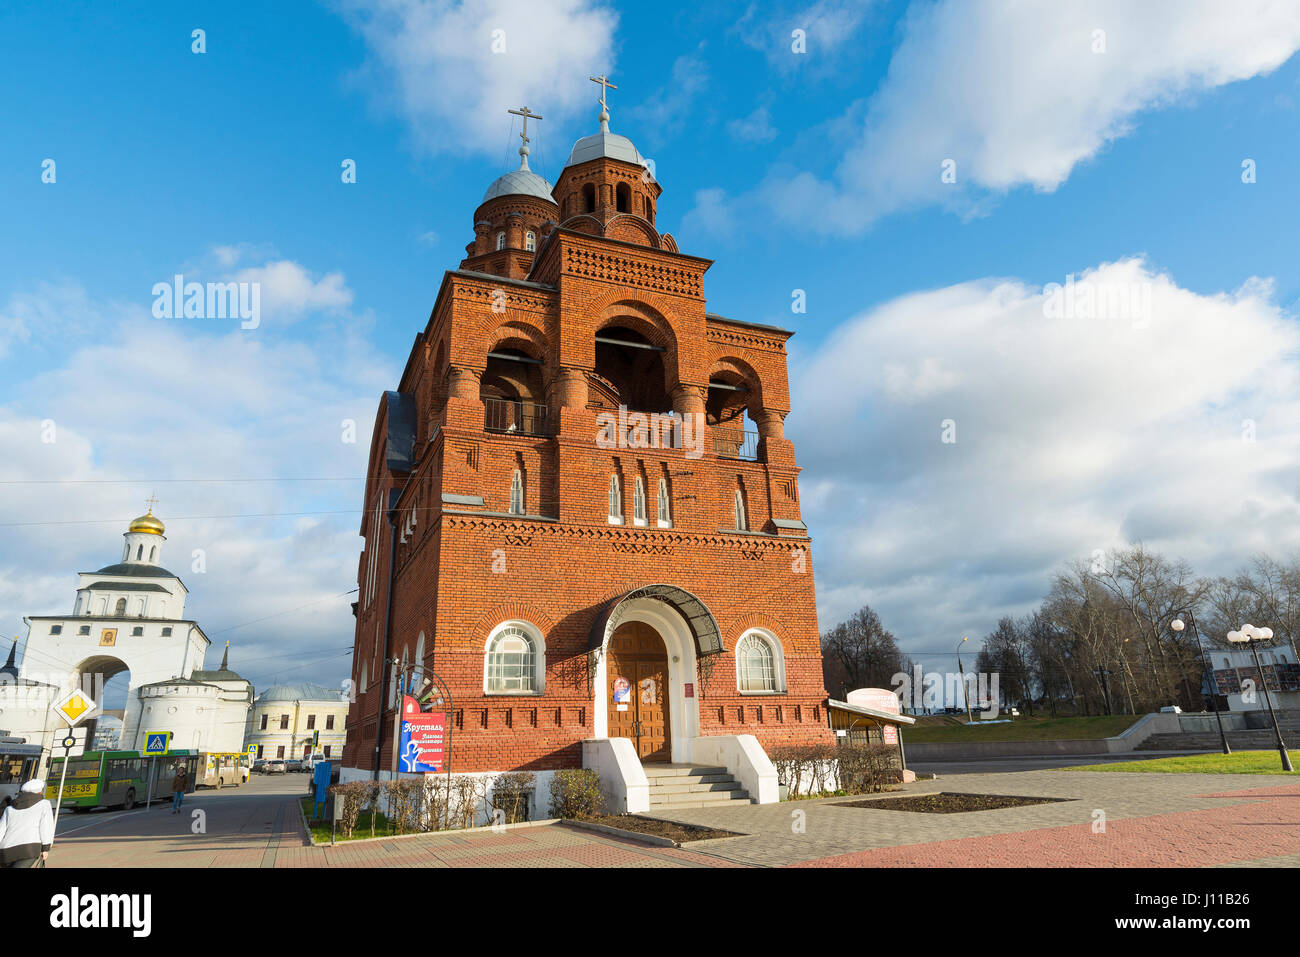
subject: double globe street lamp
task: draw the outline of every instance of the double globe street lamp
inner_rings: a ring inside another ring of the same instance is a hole
[[[1250,624],[1245,624],[1239,630],[1229,632],[1226,636],[1227,640],[1235,644],[1245,644],[1250,647],[1254,657],[1257,675],[1264,688],[1265,697],[1272,722],[1283,770],[1287,772],[1294,771],[1281,734],[1268,686],[1260,661],[1257,648],[1258,643],[1270,641],[1275,636],[1271,628],[1256,628]]]

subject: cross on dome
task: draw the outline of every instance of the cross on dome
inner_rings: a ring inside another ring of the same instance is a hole
[[[543,117],[530,111],[526,105],[517,110],[507,110],[511,114],[521,116],[523,120],[523,127],[520,135],[523,142],[519,150],[521,161],[520,170],[529,170],[527,158],[530,152],[528,145],[530,139],[527,134],[527,122],[530,117],[540,121]]]
[[[591,81],[597,83],[602,86],[602,93],[598,102],[601,107],[601,113],[599,117],[602,132],[609,132],[608,122],[610,117],[607,102],[607,93],[609,89],[619,89],[616,85],[610,83],[607,75],[603,74],[598,77],[588,77]]]

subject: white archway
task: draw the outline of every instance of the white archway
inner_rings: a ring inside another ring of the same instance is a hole
[[[672,606],[657,598],[641,597],[619,603],[615,627],[607,627],[594,675],[592,705],[595,738],[608,738],[608,704],[606,692],[608,645],[609,639],[617,625],[630,621],[641,622],[654,628],[665,643],[668,659],[669,685],[668,694],[671,741],[671,761],[689,762],[691,740],[700,736],[699,690],[696,672],[696,651],[694,638],[685,620]],[[686,684],[692,684],[692,697],[686,697]]]

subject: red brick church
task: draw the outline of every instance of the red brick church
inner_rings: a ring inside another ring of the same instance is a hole
[[[782,424],[790,408],[785,345],[792,332],[708,312],[702,280],[712,261],[683,253],[655,224],[662,188],[632,141],[611,131],[603,94],[599,133],[577,140],[554,186],[528,168],[527,108],[520,168],[493,181],[473,215],[473,239],[457,269],[447,271],[396,389],[381,397],[374,427],[364,505],[351,705],[343,763],[345,778],[388,776],[394,767],[394,708],[399,675],[436,675],[450,692],[448,761],[452,774],[595,767],[614,802],[636,811],[656,802],[656,786],[690,779],[707,800],[775,800],[776,779],[764,747],[829,740],[808,532],[800,518],[798,465]]]

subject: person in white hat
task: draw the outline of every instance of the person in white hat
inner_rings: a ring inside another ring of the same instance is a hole
[[[0,867],[13,868],[34,866],[38,860],[47,860],[54,834],[54,817],[51,802],[44,798],[45,782],[41,779],[32,779],[22,785],[18,796],[0,817]]]

